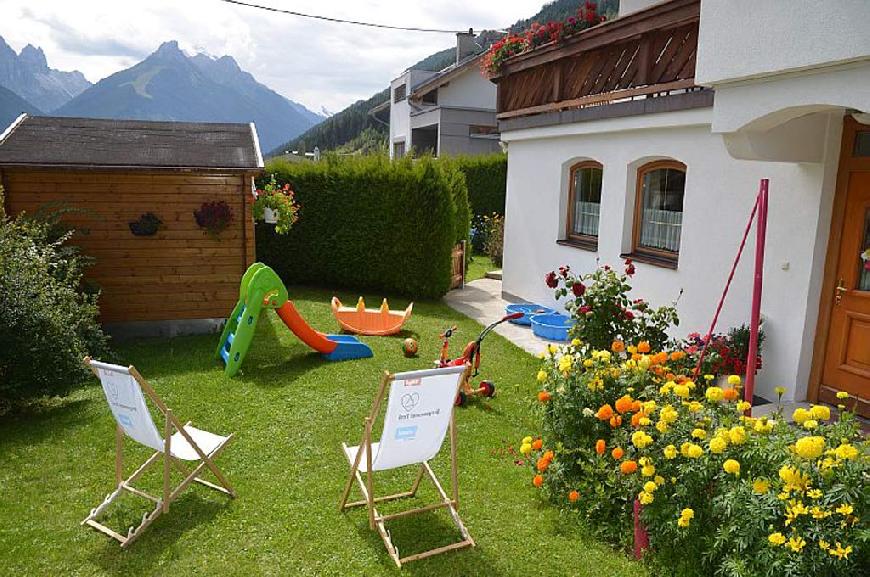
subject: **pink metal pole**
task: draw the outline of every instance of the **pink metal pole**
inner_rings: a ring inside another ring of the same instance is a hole
[[[640,513],[642,509],[642,506],[636,498],[633,505],[634,537],[634,545],[633,552],[636,559],[640,560],[643,556],[645,550],[649,549],[649,538],[646,529],[640,519]]]
[[[763,279],[763,270],[768,210],[768,197],[769,179],[761,179],[759,192],[755,263],[753,293],[751,314],[749,348],[746,369],[744,400],[751,404],[753,399],[757,358]],[[751,416],[751,406],[747,413]]]

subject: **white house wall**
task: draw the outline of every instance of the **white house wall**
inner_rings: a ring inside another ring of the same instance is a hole
[[[828,144],[825,163],[809,164],[781,163],[736,160],[728,154],[721,135],[710,133],[711,109],[696,110],[513,131],[502,135],[509,148],[503,290],[510,295],[544,304],[556,304],[543,280],[547,272],[567,263],[577,272],[591,272],[598,261],[622,268],[621,255],[631,248],[637,167],[651,160],[673,158],[688,165],[680,257],[677,271],[638,262],[633,294],[660,305],[674,301],[684,289],[678,305],[681,323],[674,336],[707,331],[754,201],[761,177],[770,178],[770,205],[763,305],[766,322],[765,365],[757,386],[758,394],[772,399],[774,386],[786,385],[788,398],[805,398],[812,348],[842,122],[841,114],[830,114],[828,133],[820,135]],[[583,159],[593,159],[604,165],[598,251],[594,252],[555,244],[564,235],[569,166]],[[722,331],[749,321],[754,243],[751,236],[716,330]]]
[[[701,0],[701,11],[695,80],[702,85],[714,85],[743,79],[864,59],[870,55],[870,34],[867,29],[870,18],[870,0],[838,0],[822,4],[815,0]]]
[[[497,89],[496,85],[485,78],[476,66],[468,69],[462,74],[439,89],[438,102],[440,106],[449,107],[458,107],[470,109],[480,109],[495,110]]]

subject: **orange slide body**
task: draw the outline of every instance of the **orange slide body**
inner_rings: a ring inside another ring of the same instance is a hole
[[[312,328],[301,316],[292,302],[288,300],[279,308],[275,311],[285,324],[300,340],[313,349],[321,353],[328,354],[334,351],[339,343],[330,340],[322,333]]]

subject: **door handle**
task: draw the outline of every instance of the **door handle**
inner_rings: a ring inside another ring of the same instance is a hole
[[[843,294],[847,292],[848,290],[845,285],[844,279],[839,279],[838,284],[835,289],[835,304],[839,305],[842,299]]]

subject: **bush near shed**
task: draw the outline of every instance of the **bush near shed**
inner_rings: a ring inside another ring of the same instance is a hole
[[[469,237],[470,215],[465,177],[454,167],[427,157],[413,161],[408,159],[392,162],[383,156],[340,157],[331,155],[316,163],[289,163],[278,160],[269,163],[264,181],[274,174],[279,185],[290,184],[300,207],[299,220],[286,236],[276,235],[271,224],[257,223],[257,258],[274,268],[287,283],[342,287],[402,294],[415,298],[433,298],[441,296],[449,289],[451,277],[451,249],[458,242]]]

